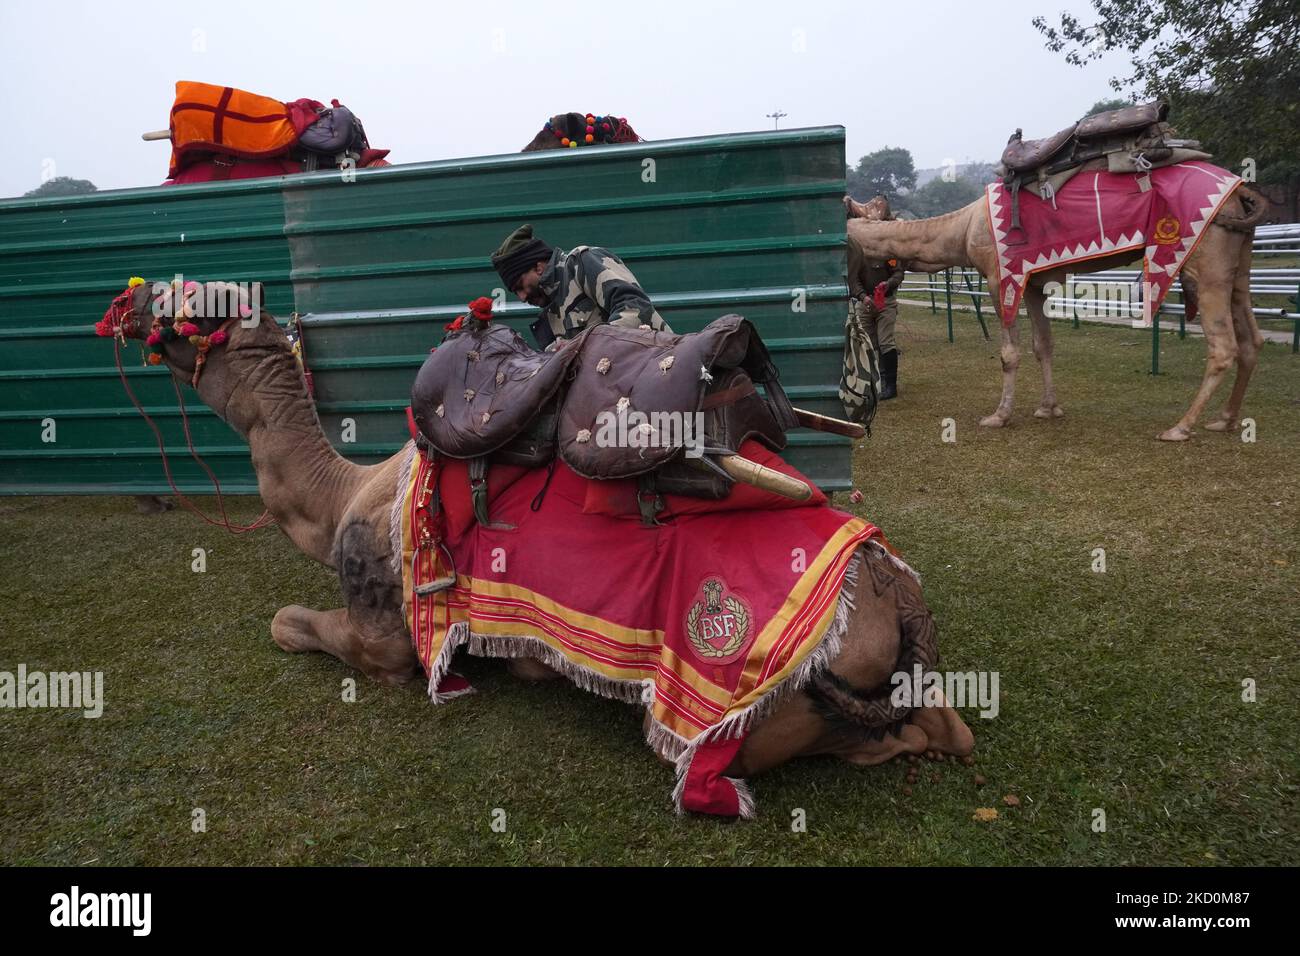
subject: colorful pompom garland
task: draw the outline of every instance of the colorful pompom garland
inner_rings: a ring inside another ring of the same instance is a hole
[[[492,316],[493,300],[489,297],[479,297],[468,304],[470,314],[459,316],[452,322],[444,326],[445,331],[449,332],[462,330],[465,326],[466,320],[469,319],[485,325],[490,322]]]
[[[145,283],[144,278],[132,276],[129,280],[127,288],[117,295],[103,317],[95,326],[95,333],[101,337],[112,337],[123,333],[124,322],[128,319],[131,311],[131,301],[133,289]]]
[[[574,148],[581,146],[614,143],[621,127],[626,125],[626,119],[610,116],[601,116],[593,114],[585,114],[585,131],[580,139],[571,139],[566,132],[555,128],[553,118],[546,122],[545,129],[557,138],[563,147]]]
[[[196,350],[195,369],[191,384],[197,384],[209,350],[228,341],[229,334],[225,327],[235,319],[229,319],[210,334],[204,335],[198,325],[188,320],[190,313],[183,295],[196,291],[201,285],[191,280],[183,285],[173,284],[179,303],[171,325],[165,324],[161,317],[155,315],[145,343],[147,364],[156,366],[163,362],[166,345],[182,339],[187,340]],[[133,333],[135,326],[132,304],[134,288],[146,284],[142,277],[131,277],[125,290],[117,296],[104,316],[95,326],[96,334],[102,337],[123,337]]]

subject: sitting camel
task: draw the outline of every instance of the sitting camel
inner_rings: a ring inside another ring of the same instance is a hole
[[[262,500],[285,534],[306,555],[337,570],[347,606],[323,612],[292,604],[279,610],[271,623],[272,640],[288,652],[324,651],[382,684],[401,685],[423,676],[403,614],[402,578],[393,568],[390,511],[403,462],[410,460],[410,445],[382,463],[367,466],[351,463],[336,452],[324,433],[288,339],[270,314],[260,311],[256,324],[196,318],[201,334],[225,333],[204,343],[200,376],[195,376],[200,354],[184,336],[162,345],[161,359],[180,383],[195,382],[200,398],[248,441]],[[740,777],[770,769],[800,755],[829,754],[859,765],[879,764],[901,754],[970,754],[974,741],[970,730],[950,706],[915,707],[905,719],[883,726],[872,717],[873,705],[889,693],[891,675],[915,661],[938,662],[934,622],[912,572],[870,541],[858,550],[859,585],[847,609],[839,655],[753,725],[726,775]],[[101,324],[101,333],[145,339],[151,325],[152,295],[148,282],[123,293],[121,314]],[[507,663],[512,674],[529,680],[557,676],[537,660],[513,657]]]
[[[1213,432],[1237,429],[1241,405],[1262,341],[1249,299],[1253,226],[1262,219],[1268,202],[1242,186],[1227,198],[1184,263],[1180,275],[1191,281],[1209,353],[1202,383],[1185,415],[1157,437],[1166,441],[1186,441],[1226,371],[1236,361],[1237,373],[1232,391],[1219,416],[1204,426]],[[869,205],[849,203],[848,241],[857,243],[869,258],[903,257],[917,271],[934,271],[951,266],[974,267],[983,275],[991,291],[999,288],[998,252],[989,224],[984,196],[961,209],[938,217],[909,221],[871,220]],[[1034,417],[1050,418],[1063,416],[1052,380],[1052,330],[1045,308],[1045,285],[1064,282],[1067,274],[1099,272],[1131,265],[1136,253],[1129,251],[1032,273],[1025,287],[1024,300],[1032,325],[1033,349],[1043,375],[1043,395]],[[1016,373],[1020,362],[1019,331],[1014,316],[1002,329],[1001,359],[1003,374],[1002,399],[995,410],[979,422],[984,427],[1003,427],[1012,416]],[[1105,168],[1105,160],[1082,168]]]

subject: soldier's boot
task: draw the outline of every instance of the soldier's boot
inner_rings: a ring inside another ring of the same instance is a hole
[[[881,374],[881,388],[879,396],[880,401],[890,400],[897,396],[897,373],[899,352],[895,349],[882,354],[880,358]]]

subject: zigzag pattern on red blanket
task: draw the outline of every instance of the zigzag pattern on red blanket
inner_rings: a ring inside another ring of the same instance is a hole
[[[986,192],[986,212],[998,255],[999,283],[997,303],[1005,325],[1013,323],[1028,279],[1035,273],[1128,251],[1143,253],[1144,271],[1143,316],[1149,324],[1183,265],[1224,202],[1243,181],[1238,176],[1203,161],[1190,161],[1159,168],[1143,174],[1084,171],[1074,176],[1049,202],[1027,189],[1019,192],[1021,231],[1011,229],[1012,198],[1000,180],[988,185]]]
[[[677,766],[676,806],[680,809],[734,816],[752,814],[752,801],[743,782],[722,776],[751,725],[838,653],[848,614],[840,589],[855,578],[857,547],[881,535],[875,526],[827,506],[825,496],[801,506],[742,485],[721,503],[668,497],[669,520],[657,527],[643,526],[635,502],[636,482],[585,480],[557,461],[552,472],[497,466],[489,470],[490,527],[473,521],[466,462],[442,458],[430,460],[410,446],[393,511],[394,552],[401,555],[408,626],[434,696],[458,646],[480,656],[535,656],[587,690],[646,707],[651,717],[648,743]],[[740,449],[745,456],[796,475],[795,470],[755,441]],[[418,597],[413,588],[454,572],[454,587]],[[441,506],[431,515],[427,497],[436,487]]]

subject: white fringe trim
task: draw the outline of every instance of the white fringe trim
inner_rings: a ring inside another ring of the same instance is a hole
[[[894,565],[907,574],[919,585],[921,584],[921,577],[913,568],[895,555],[891,553],[882,545],[873,538],[866,543],[866,545],[872,546],[876,551],[885,557]]]
[[[402,541],[402,533],[404,502],[409,485],[411,468],[416,451],[416,444],[412,441],[407,444],[401,453],[401,462],[397,476],[395,497],[390,508],[389,525],[391,552],[390,560],[392,569],[400,580],[403,574],[402,559],[403,552]]]
[[[846,568],[834,614],[816,649],[786,678],[757,701],[706,730],[689,742],[653,718],[654,685],[650,679],[618,680],[576,664],[537,637],[484,635],[470,632],[468,622],[452,624],[439,655],[431,665],[428,692],[435,705],[462,695],[441,695],[436,691],[457,649],[468,644],[469,654],[482,657],[503,658],[530,657],[556,670],[583,690],[627,703],[642,703],[651,715],[646,741],[656,754],[675,764],[676,780],[671,799],[678,813],[684,812],[681,802],[687,774],[698,746],[710,741],[742,737],[754,724],[803,687],[815,671],[827,665],[841,652],[862,564],[861,552],[855,552]],[[741,818],[752,819],[755,814],[755,802],[750,788],[744,779],[727,777],[738,793]],[[915,572],[895,558],[898,565],[915,576]]]
[[[501,636],[470,633],[468,640],[468,652],[473,656],[499,658],[532,658],[557,671],[583,690],[627,703],[642,703],[646,685],[643,680],[622,680],[611,678],[571,662],[562,654],[538,638],[530,636]]]

